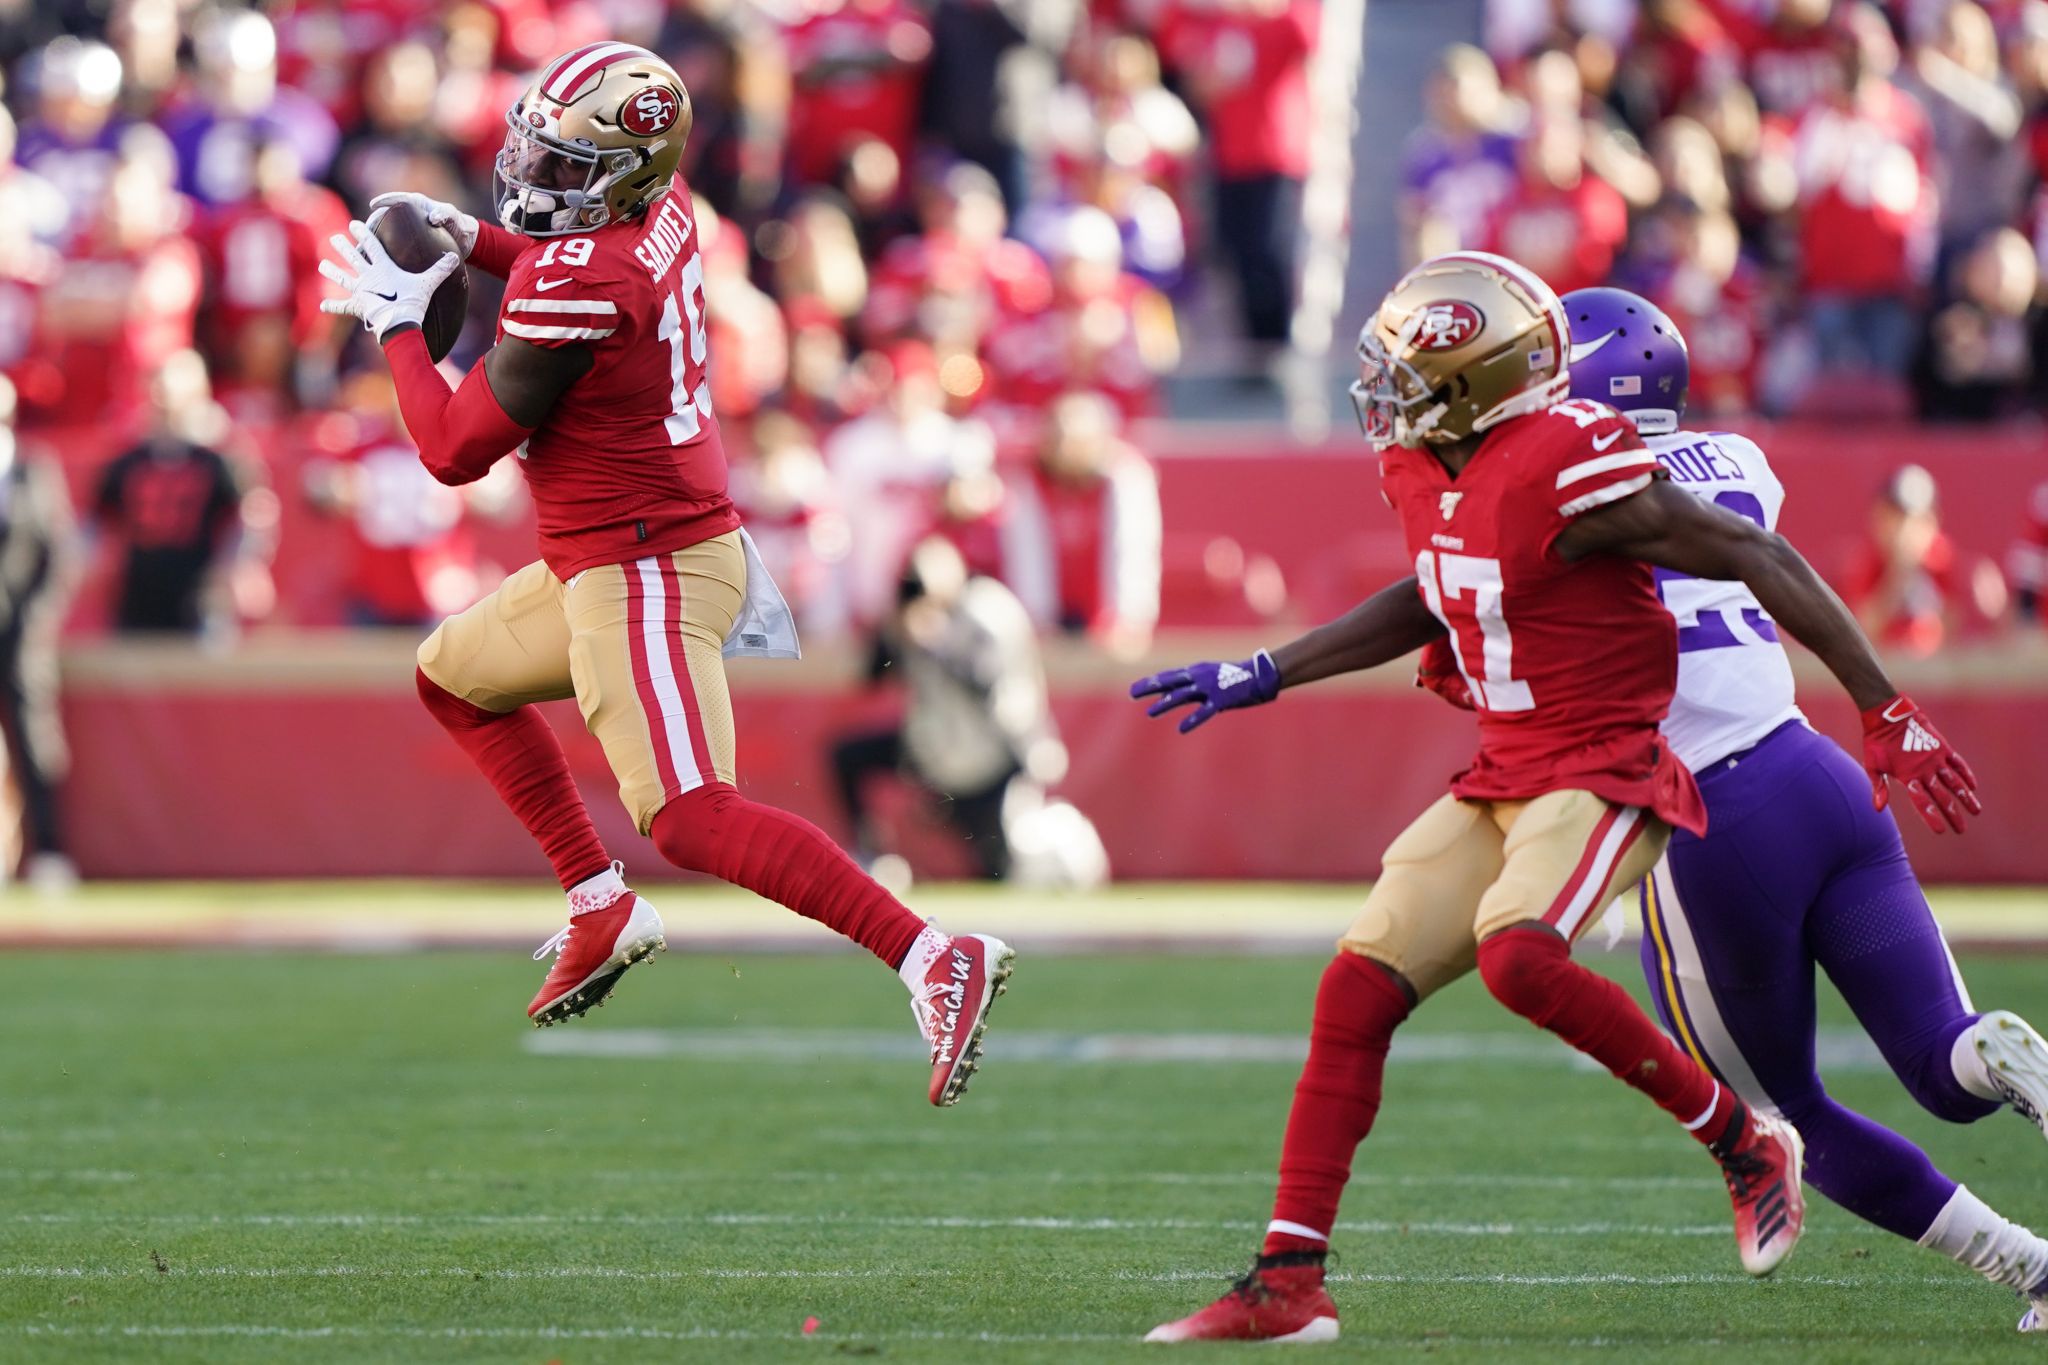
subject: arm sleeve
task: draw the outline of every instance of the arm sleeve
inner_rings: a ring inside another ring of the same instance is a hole
[[[453,392],[428,355],[423,337],[417,328],[408,328],[390,337],[384,348],[391,367],[403,421],[417,445],[422,465],[441,483],[458,486],[479,480],[499,458],[513,450],[532,433],[508,417],[489,387],[483,363],[477,364]]]
[[[468,263],[501,279],[509,278],[514,265],[529,241],[495,224],[479,219],[478,236],[468,258]]]

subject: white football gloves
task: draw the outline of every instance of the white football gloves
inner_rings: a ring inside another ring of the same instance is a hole
[[[329,239],[341,261],[320,261],[321,274],[345,291],[343,297],[322,300],[322,312],[357,317],[380,342],[391,329],[405,324],[421,325],[436,289],[461,263],[455,252],[446,253],[423,273],[411,274],[396,265],[367,222],[351,222],[351,237],[337,234]]]
[[[368,220],[374,225],[377,212],[401,203],[409,204],[424,216],[429,225],[447,230],[455,240],[458,253],[466,261],[474,250],[479,230],[478,220],[450,203],[436,200],[416,192],[387,192],[375,196],[370,202],[371,214]]]

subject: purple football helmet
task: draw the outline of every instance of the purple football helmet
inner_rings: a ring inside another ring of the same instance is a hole
[[[1689,357],[1686,342],[1666,313],[1643,297],[1618,288],[1596,287],[1574,291],[1562,297],[1571,336],[1569,363],[1571,396],[1601,402],[1631,415],[1639,431],[1647,435],[1675,432],[1689,387]]]

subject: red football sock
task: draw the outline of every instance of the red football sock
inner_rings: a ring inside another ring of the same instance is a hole
[[[901,964],[925,922],[885,891],[820,830],[798,816],[745,799],[728,784],[713,782],[669,801],[654,819],[649,833],[661,855],[681,868],[710,874],[769,898],[858,942],[893,968]]]
[[[565,891],[609,868],[612,863],[590,820],[556,737],[543,717],[526,705],[505,713],[489,712],[447,692],[420,671],[416,671],[417,690],[426,708],[463,749],[542,848]]]
[[[1261,1254],[1325,1253],[1357,1147],[1371,1129],[1381,1100],[1384,1064],[1394,1029],[1406,1018],[1411,1008],[1403,991],[1381,966],[1360,955],[1340,951],[1323,975],[1316,999],[1309,1055],[1298,1083],[1284,1138],[1274,1215]]]
[[[1722,1086],[1652,1022],[1620,986],[1572,961],[1568,942],[1544,925],[1521,925],[1488,937],[1478,948],[1479,971],[1493,995],[1511,1009],[1564,1039],[1674,1116],[1700,1142],[1711,1146],[1722,1137],[1742,1107],[1734,1094]]]

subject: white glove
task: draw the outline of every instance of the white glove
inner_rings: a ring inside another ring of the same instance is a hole
[[[341,261],[320,261],[321,274],[344,290],[344,296],[321,301],[322,312],[357,317],[380,342],[395,326],[422,325],[429,302],[438,287],[461,263],[454,252],[446,253],[423,273],[412,274],[397,266],[367,223],[356,221],[351,223],[352,238],[337,234],[329,239]]]
[[[423,215],[430,225],[447,230],[455,240],[458,253],[466,261],[474,250],[479,230],[478,220],[450,203],[436,200],[416,192],[388,192],[375,196],[370,202],[371,213],[368,220],[374,226],[379,212],[399,203],[409,204]]]

